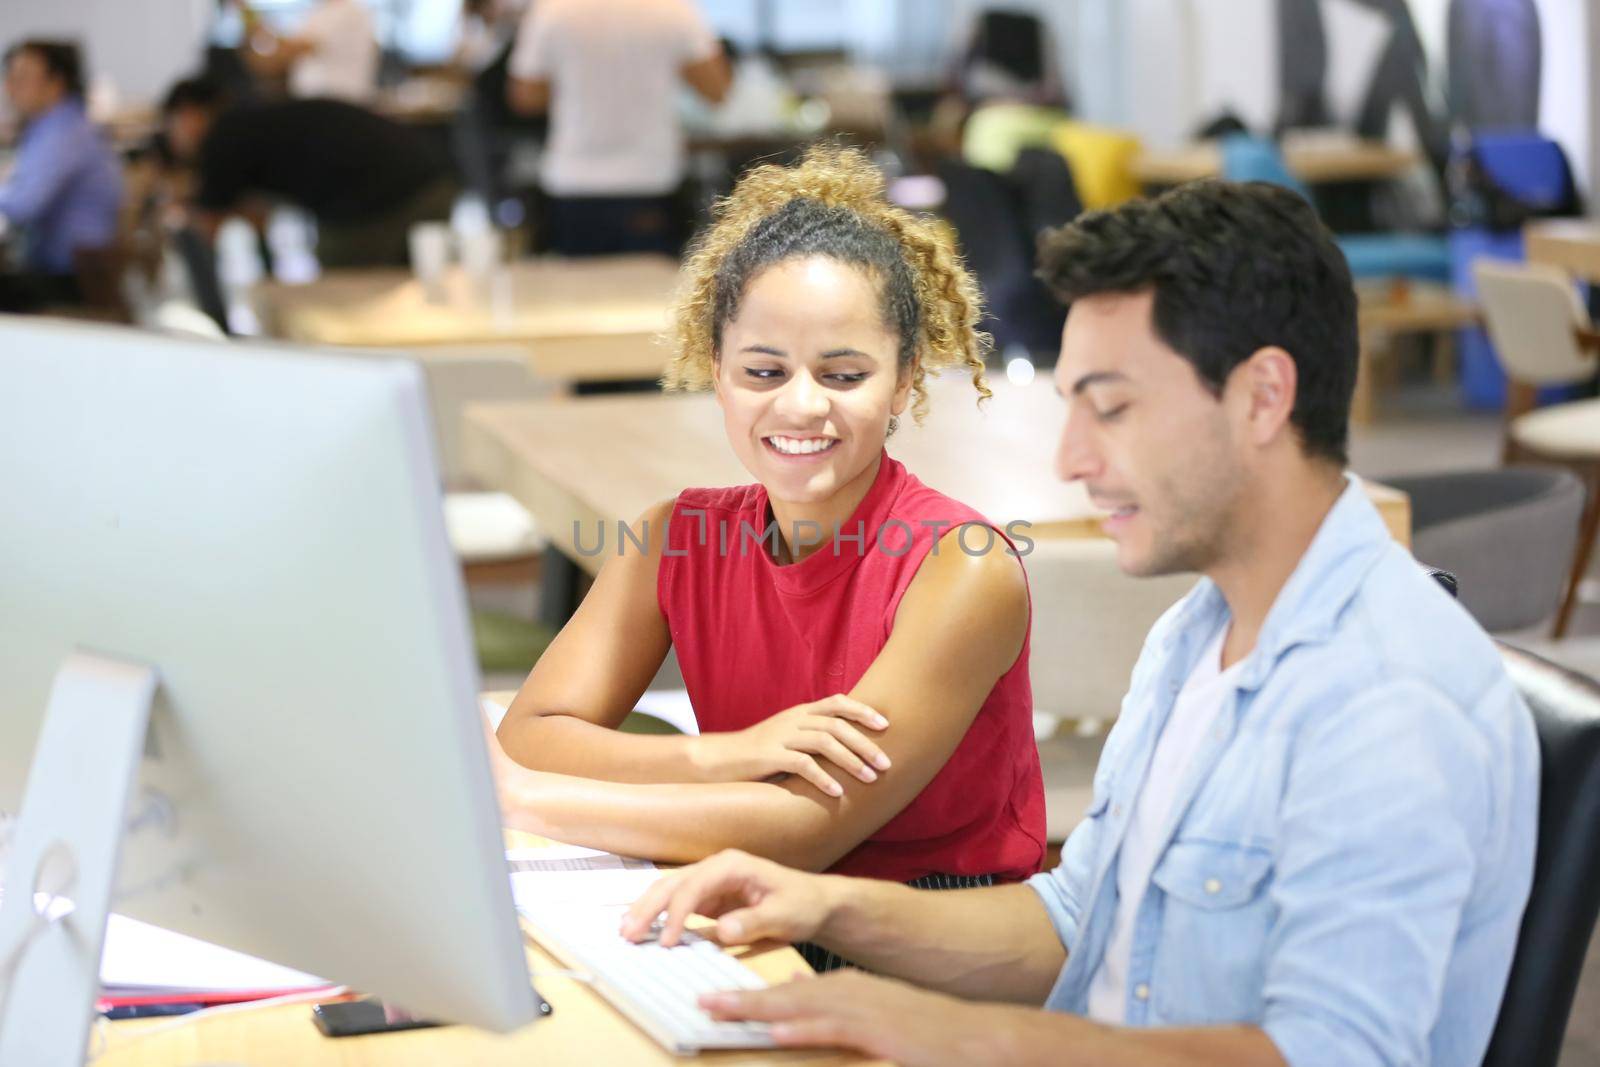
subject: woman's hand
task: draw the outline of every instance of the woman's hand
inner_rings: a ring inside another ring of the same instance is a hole
[[[693,742],[692,756],[706,782],[761,781],[784,775],[798,775],[832,798],[843,795],[842,787],[821,764],[824,760],[869,784],[891,766],[888,756],[859,729],[886,730],[889,721],[870,707],[841,693],[821,700],[788,708],[742,731],[704,734]]]

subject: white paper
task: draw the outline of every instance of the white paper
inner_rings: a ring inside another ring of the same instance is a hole
[[[518,910],[536,922],[553,915],[587,911],[614,911],[632,904],[663,873],[648,861],[619,856],[601,851],[573,846],[556,846],[547,848],[514,849],[507,852],[513,895]]]
[[[329,985],[323,979],[113,913],[109,918],[101,964],[101,983],[106,993],[149,991],[154,992],[230,992],[264,990],[288,990]]]

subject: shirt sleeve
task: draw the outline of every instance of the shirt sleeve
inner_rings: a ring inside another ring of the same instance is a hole
[[[521,80],[545,80],[551,76],[551,20],[548,10],[548,4],[535,3],[525,14],[516,34],[516,39],[508,61],[507,69],[510,77]]]
[[[49,123],[35,130],[18,153],[11,176],[0,188],[0,212],[15,226],[27,226],[40,217],[62,193],[81,161],[82,151],[68,130],[55,123]]]
[[[1272,893],[1278,916],[1269,937],[1263,1028],[1289,1064],[1355,1065],[1429,1062],[1429,1036],[1440,1013],[1446,974],[1492,808],[1488,745],[1462,710],[1424,681],[1402,680],[1383,684],[1307,724],[1295,747],[1281,805],[1280,838]]]
[[[1040,897],[1062,944],[1070,955],[1076,946],[1095,856],[1097,855],[1107,800],[1098,796],[1086,814],[1069,836],[1063,847],[1059,864],[1053,870],[1033,875],[1026,883]]]

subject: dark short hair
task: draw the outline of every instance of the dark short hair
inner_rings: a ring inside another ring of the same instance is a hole
[[[209,110],[220,109],[227,101],[227,93],[217,82],[205,77],[193,77],[178,81],[168,91],[162,103],[162,116],[167,117],[180,108],[197,107]]]
[[[1160,196],[1085,215],[1041,239],[1038,276],[1066,303],[1094,294],[1153,291],[1153,326],[1161,340],[1193,364],[1201,380],[1218,394],[1232,370],[1263,346],[1280,346],[1294,359],[1299,382],[1290,421],[1300,434],[1305,453],[1345,464],[1349,413],[1358,362],[1356,299],[1348,264],[1326,228],[1302,196],[1276,185],[1205,180],[1187,184]]]
[[[85,95],[84,75],[80,48],[75,42],[61,40],[27,39],[15,44],[4,53],[7,67],[15,57],[24,52],[34,54],[42,61],[48,74],[62,82],[68,95],[80,99]]]

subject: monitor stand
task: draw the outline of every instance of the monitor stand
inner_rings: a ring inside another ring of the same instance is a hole
[[[75,1067],[83,1064],[99,986],[101,955],[124,829],[144,752],[158,675],[152,667],[78,651],[67,656],[54,680],[5,871],[6,892],[0,907],[0,1064]],[[52,922],[59,909],[71,909]]]

